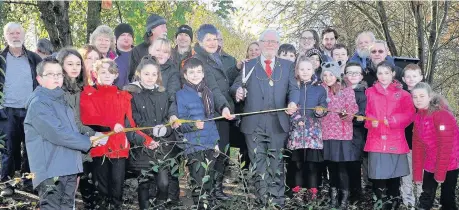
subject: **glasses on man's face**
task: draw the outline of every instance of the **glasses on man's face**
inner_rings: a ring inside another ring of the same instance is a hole
[[[280,43],[276,40],[261,40],[261,42],[269,44],[277,44]]]
[[[362,74],[359,72],[347,72],[346,75],[351,76],[359,76]]]
[[[45,74],[42,76],[47,77],[62,78],[63,78],[63,74],[61,73],[53,74],[55,73],[47,73],[49,74]]]
[[[373,54],[380,53],[378,54],[383,54],[384,52],[384,50],[372,50],[371,53]]]

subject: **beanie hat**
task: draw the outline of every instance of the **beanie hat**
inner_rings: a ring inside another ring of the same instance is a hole
[[[114,32],[116,41],[118,40],[119,36],[120,36],[124,33],[129,33],[134,39],[134,33],[133,29],[130,25],[125,23],[122,23],[115,27]]]
[[[304,54],[308,57],[311,57],[313,55],[318,55],[320,60],[320,63],[322,63],[326,60],[323,59],[323,56],[320,50],[315,48],[313,48],[309,50]]]
[[[162,17],[158,15],[154,14],[152,14],[147,18],[146,25],[146,33],[148,33],[153,29],[160,25],[165,24],[166,24],[166,20]]]
[[[175,35],[176,38],[180,33],[184,33],[188,35],[191,39],[192,42],[193,38],[193,33],[192,28],[188,25],[183,25],[179,26],[177,31]]]
[[[202,42],[206,34],[210,34],[217,35],[218,33],[218,31],[214,25],[208,24],[204,24],[200,26],[197,32],[197,35],[198,41]]]
[[[329,61],[331,62],[325,62],[321,64],[321,70],[322,68],[321,77],[322,79],[324,72],[328,71],[332,73],[337,79],[340,79],[341,77],[341,71],[340,67],[337,62],[333,61]]]

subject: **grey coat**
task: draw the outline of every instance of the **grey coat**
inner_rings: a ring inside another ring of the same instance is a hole
[[[294,76],[294,64],[290,61],[282,59],[276,57],[275,66],[273,70],[272,78],[276,80],[274,84],[274,97],[275,109],[286,108],[288,103],[293,102],[298,104],[299,100],[299,88],[296,80]],[[261,64],[261,59],[260,56],[249,61],[245,65],[247,75],[254,65],[256,67],[247,82],[246,87],[248,92],[244,102],[244,112],[249,112],[262,111],[263,109],[264,95],[262,82],[267,82],[267,77],[264,68]],[[259,115],[249,115],[241,118],[241,131],[246,134],[252,134],[256,129],[260,119]],[[284,132],[289,132],[289,118],[285,112],[279,111],[277,114],[280,124]],[[232,96],[234,96],[238,88],[242,86],[242,72],[236,79],[231,89]]]
[[[31,173],[35,173],[35,177],[32,181],[35,189],[40,183],[46,179],[54,177],[76,174],[83,172],[82,160],[82,156],[81,152],[86,152],[90,149],[91,143],[88,136],[82,135],[79,131],[74,119],[73,111],[64,100],[64,91],[60,88],[56,88],[51,90],[38,86],[26,104],[27,114],[24,121],[25,141]]]

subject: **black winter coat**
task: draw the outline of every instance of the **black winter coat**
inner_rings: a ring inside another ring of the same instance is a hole
[[[368,87],[372,87],[374,83],[378,80],[377,77],[377,70],[373,63],[372,63],[370,59],[368,65],[367,63],[367,67],[364,71],[363,77],[363,81],[364,81],[367,83]],[[398,80],[401,83],[405,85],[402,80],[402,69],[399,67],[394,65],[395,70],[396,74],[394,79]]]
[[[168,114],[170,118],[170,116],[175,115],[177,116],[177,110],[175,100],[175,95],[177,91],[181,89],[180,75],[179,70],[175,63],[170,59],[165,63],[160,66],[161,70],[162,83],[165,88],[166,93],[168,94],[169,98],[170,105]]]
[[[130,84],[124,88],[132,94],[131,102],[133,118],[138,128],[139,127],[151,127],[162,124],[166,124],[168,121],[168,111],[169,105],[168,94],[163,90],[153,89],[155,90],[145,89],[138,85],[134,84]],[[129,157],[129,168],[135,170],[147,169],[153,166],[150,160],[156,163],[161,159],[163,160],[171,158],[169,154],[174,145],[171,141],[175,141],[175,136],[173,134],[171,127],[167,126],[167,131],[165,136],[160,138],[154,137],[152,133],[152,129],[143,130],[143,132],[151,137],[156,141],[160,141],[160,147],[154,150],[150,150],[144,146],[145,139],[134,132],[128,133],[127,137],[131,143],[131,153]]]
[[[364,126],[365,121],[361,121],[361,122],[357,121],[355,117],[353,120],[353,136],[352,143],[358,148],[362,151],[366,141],[367,134],[367,130]],[[358,106],[358,111],[355,115],[365,116],[365,112],[367,103],[367,98],[365,94],[366,86],[366,84],[362,85],[359,84],[354,90],[355,94],[356,102]]]
[[[230,92],[230,88],[238,74],[236,68],[236,63],[234,58],[224,53],[225,54],[220,56],[223,66],[219,68],[217,64],[214,60],[203,48],[196,44],[194,47],[195,55],[194,53],[193,57],[198,59],[205,65],[203,66],[205,73],[205,81],[207,85],[211,90],[214,95],[214,101],[216,110],[216,114],[218,117],[225,105],[234,113],[234,102],[231,96]]]
[[[136,69],[142,58],[143,57],[146,55],[148,55],[148,52],[149,44],[145,42],[142,43],[134,47],[132,51],[129,66],[129,71],[128,78],[130,82],[133,82],[134,77]]]

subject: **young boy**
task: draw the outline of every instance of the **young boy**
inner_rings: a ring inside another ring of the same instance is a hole
[[[331,54],[334,61],[338,62],[341,68],[341,73],[344,74],[344,70],[347,62],[349,58],[348,56],[348,52],[346,46],[343,44],[336,44],[334,48],[332,49]]]
[[[344,70],[345,76],[352,86],[354,90],[356,100],[359,110],[356,115],[364,116],[367,102],[367,99],[365,94],[366,86],[365,82],[362,82],[363,76],[363,70],[359,63],[351,62],[346,64]],[[347,168],[349,176],[350,196],[350,203],[354,203],[359,200],[360,196],[362,195],[361,180],[361,165],[365,162],[359,161],[353,161],[348,164]],[[364,120],[360,118],[354,118],[353,123],[353,145],[359,149],[362,153],[360,153],[361,159],[367,158],[365,153],[363,153],[363,149],[365,143],[367,131],[364,125]],[[363,165],[364,176],[367,167],[364,163]],[[336,52],[333,49],[332,52]],[[364,178],[365,181],[365,175]]]
[[[80,134],[76,125],[71,107],[66,104],[64,100],[64,92],[61,88],[63,81],[63,70],[59,63],[55,58],[47,57],[37,66],[37,79],[40,85],[33,93],[27,104],[27,114],[24,122],[25,140],[31,172],[36,176],[32,181],[34,186],[38,191],[40,199],[39,207],[41,210],[52,209],[73,209],[77,184],[77,174],[83,172],[82,160],[82,156],[81,152],[86,152],[90,149],[91,145],[96,146],[97,142],[91,143],[94,137],[90,138],[84,135]]]
[[[293,62],[295,62],[296,58],[296,50],[294,46],[290,44],[283,44],[279,47],[278,51],[277,56],[283,59],[289,60]]]
[[[407,140],[408,145],[410,149],[410,153],[408,155],[408,161],[410,170],[410,174],[408,176],[402,177],[401,191],[403,202],[405,205],[414,209],[415,204],[417,199],[420,195],[422,190],[422,186],[413,186],[412,171],[412,148],[413,126],[412,122],[405,130],[405,136]],[[423,77],[422,72],[420,68],[417,64],[408,64],[403,71],[402,78],[403,82],[407,85],[407,91],[411,92],[415,85],[422,81]],[[417,189],[417,193],[418,194],[414,195],[414,191],[415,187]]]
[[[199,196],[205,193],[210,196],[214,177],[213,170],[215,159],[219,155],[218,148],[218,144],[219,136],[216,125],[214,121],[200,121],[203,120],[213,118],[215,110],[212,92],[203,81],[204,75],[203,65],[201,61],[195,58],[191,58],[185,62],[183,69],[183,74],[185,81],[183,88],[176,93],[177,109],[179,119],[196,120],[198,122],[181,124],[180,128],[186,140],[184,148],[184,152],[188,159],[188,165],[190,174],[192,178],[192,196],[195,204],[199,202],[201,209],[205,202],[209,205],[205,198],[199,201]],[[207,161],[211,161],[206,169],[201,166],[202,163],[207,164]],[[202,181],[205,176],[209,176],[208,181],[203,184]]]

